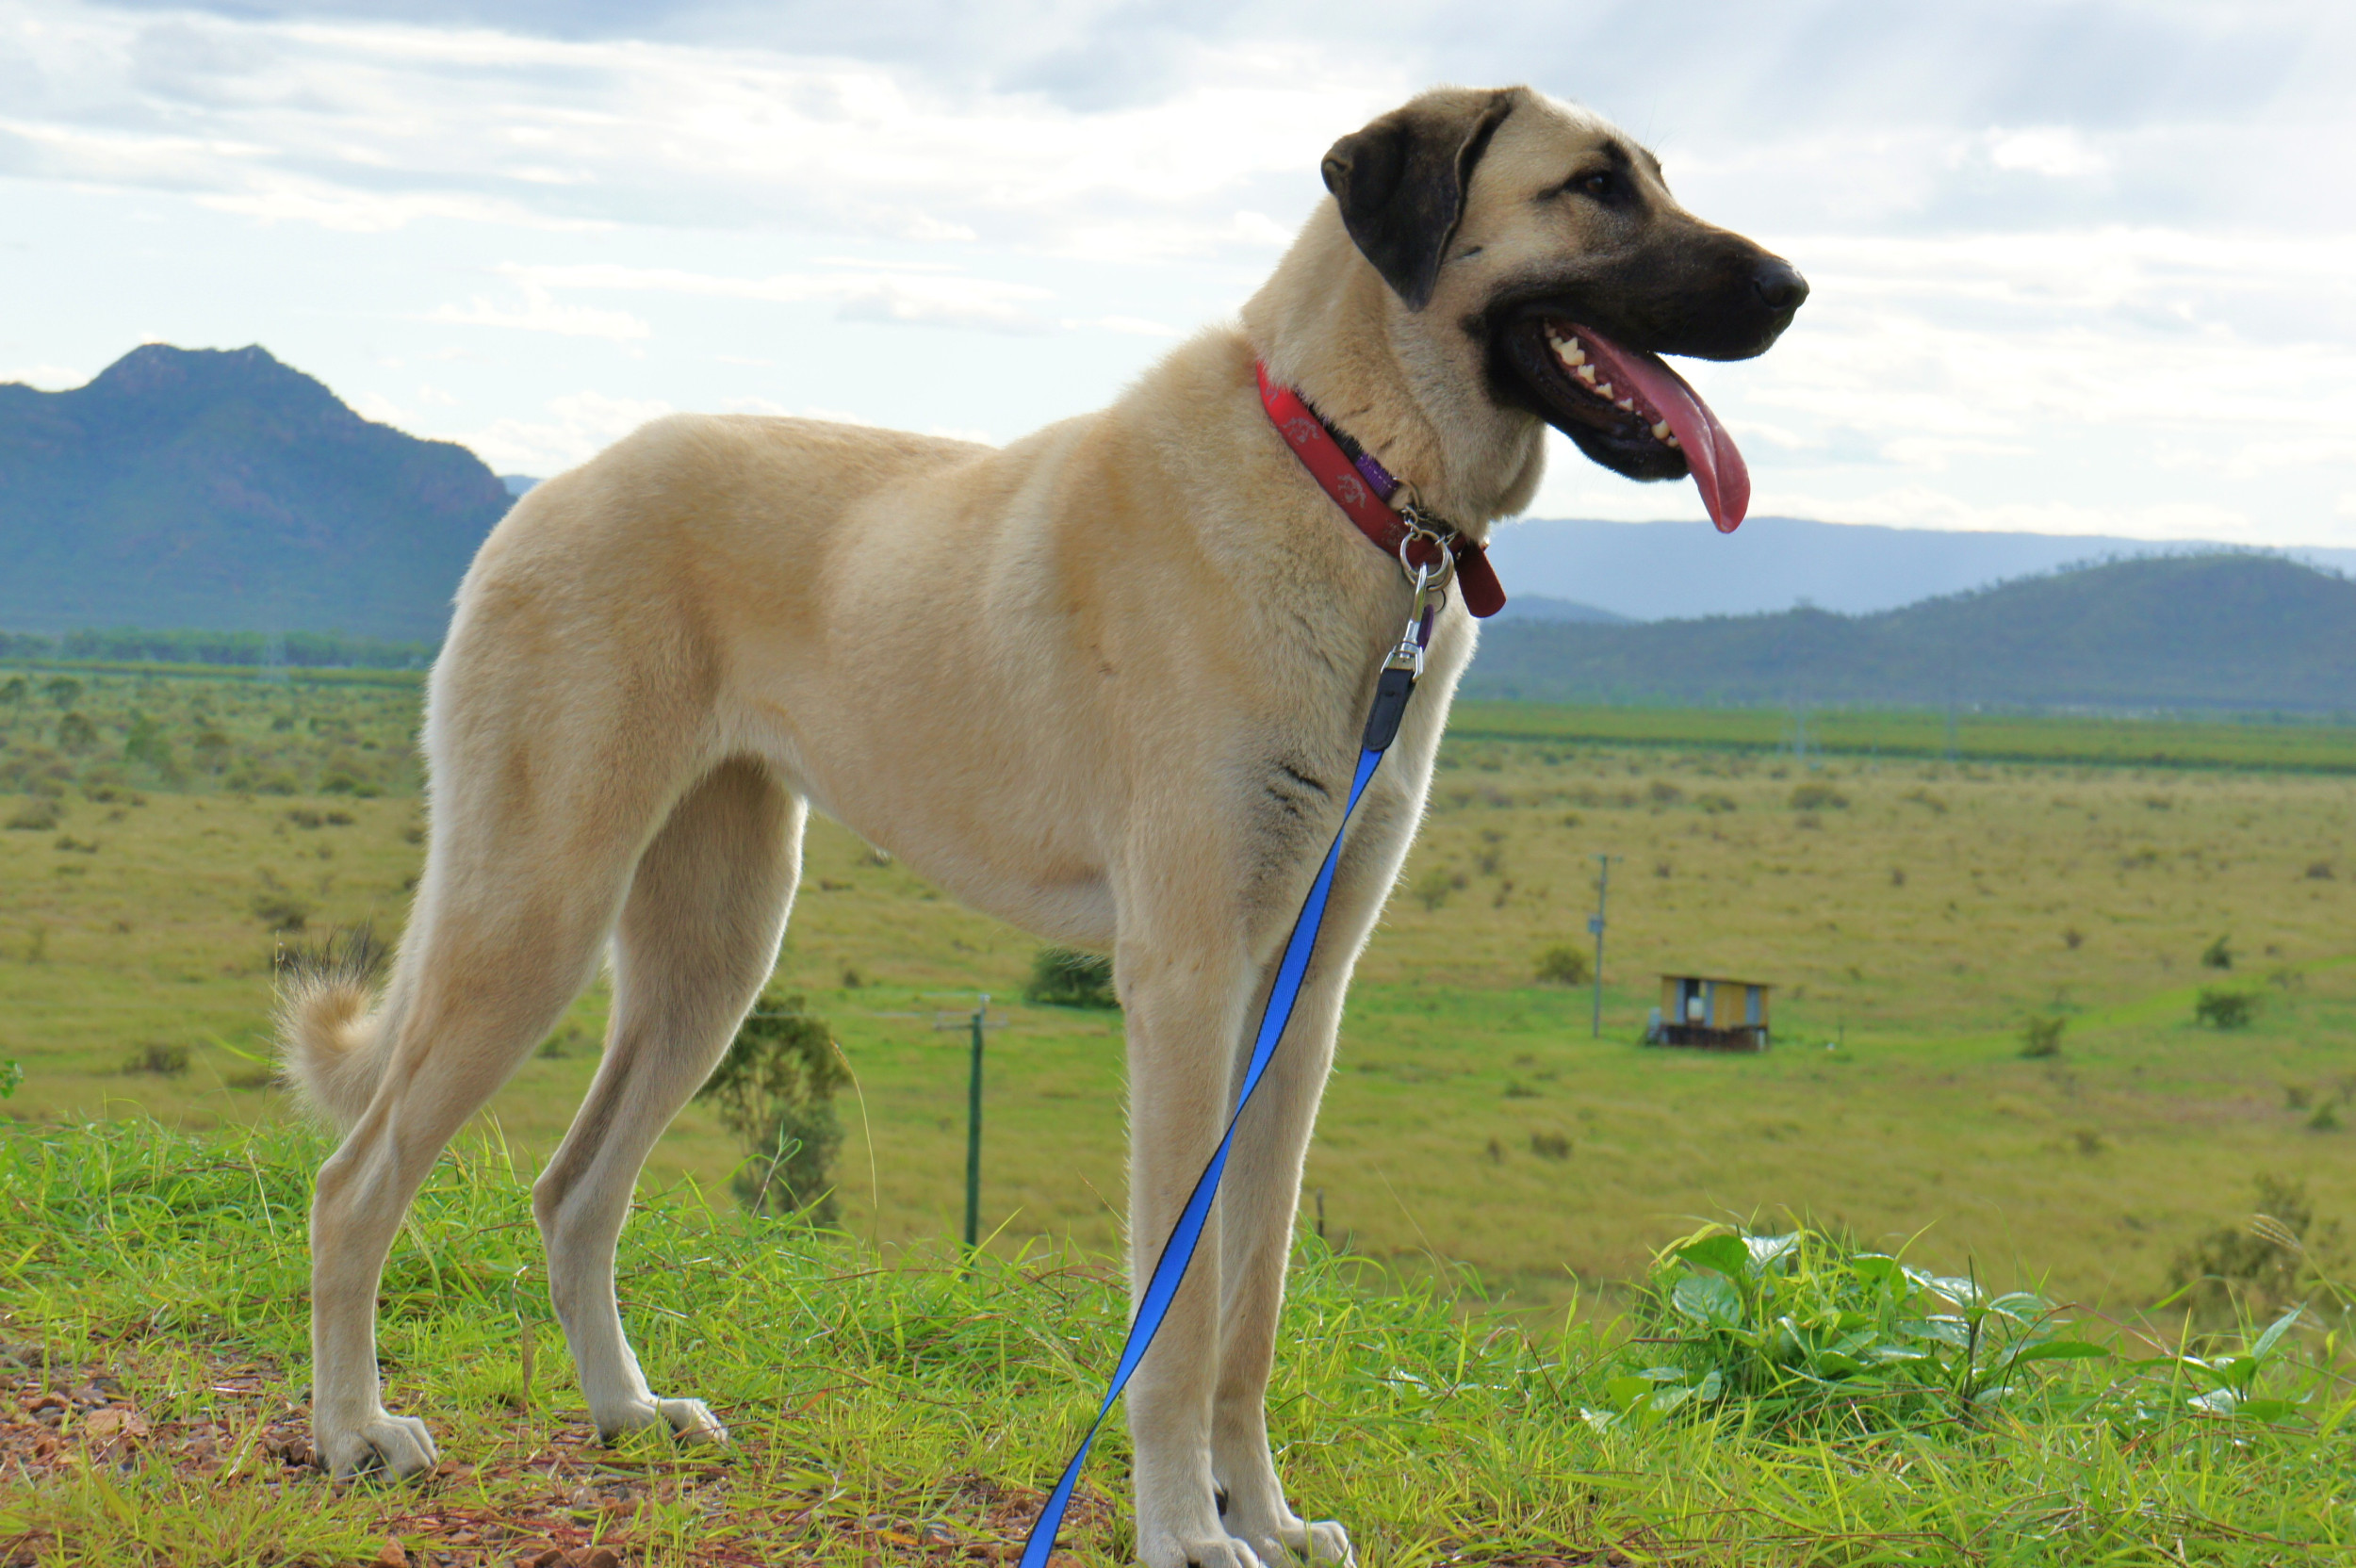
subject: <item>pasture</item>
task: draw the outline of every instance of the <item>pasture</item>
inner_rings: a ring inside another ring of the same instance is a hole
[[[1835,757],[1812,768],[1774,753],[1678,741],[1729,721],[1702,714],[1600,743],[1530,719],[1517,739],[1481,706],[1448,744],[1427,830],[1359,974],[1310,1167],[1302,1223],[1349,1254],[1415,1269],[1469,1265],[1501,1303],[1537,1306],[1638,1275],[1654,1246],[1699,1219],[1798,1213],[1993,1276],[2040,1279],[2070,1298],[2132,1311],[2160,1297],[2184,1249],[2250,1209],[2259,1176],[2304,1183],[2320,1223],[2356,1214],[2355,1056],[2356,780],[2331,772]],[[0,1054],[27,1075],[5,1114],[38,1119],[149,1112],[184,1126],[272,1121],[286,1112],[262,1058],[273,948],[366,920],[397,933],[420,854],[413,681],[398,676],[316,681],[81,670],[65,702],[32,670],[0,733]],[[962,1200],[964,1036],[934,1025],[991,994],[983,1225],[1009,1253],[1040,1238],[1099,1253],[1113,1246],[1122,1192],[1120,1015],[1022,1004],[1033,941],[960,908],[843,830],[819,823],[777,985],[830,1021],[858,1077],[838,1178],[845,1229],[882,1245],[953,1236]],[[1777,1049],[1755,1058],[1644,1051],[1634,1044],[1664,968],[1774,983]],[[594,1067],[604,999],[593,989],[489,1113],[525,1165],[553,1146]],[[1585,946],[1598,854],[1613,861],[1602,1037],[1589,1035],[1589,991],[1536,979],[1546,949]],[[650,1184],[693,1178],[716,1204],[742,1153],[695,1105],[657,1151]],[[2220,987],[2258,999],[2246,1028],[2196,1023],[2196,999]],[[2020,1030],[2031,1017],[2064,1020],[2059,1055],[2024,1060]],[[2342,733],[2310,726],[2282,744],[2314,748]],[[2241,747],[2264,727],[2210,727]],[[2086,720],[2087,755],[2114,743]]]

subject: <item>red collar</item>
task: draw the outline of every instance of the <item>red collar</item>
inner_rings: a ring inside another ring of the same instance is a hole
[[[1482,545],[1465,538],[1448,523],[1422,513],[1415,529],[1388,502],[1399,484],[1369,453],[1351,459],[1318,416],[1295,391],[1270,381],[1264,365],[1255,362],[1255,374],[1265,410],[1298,458],[1366,538],[1387,555],[1421,565],[1437,564],[1436,550],[1444,547],[1452,559],[1466,608],[1476,618],[1495,615],[1507,600]]]

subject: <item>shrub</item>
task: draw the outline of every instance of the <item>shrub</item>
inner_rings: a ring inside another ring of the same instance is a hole
[[[1536,960],[1536,977],[1540,983],[1574,986],[1585,984],[1591,977],[1590,960],[1581,949],[1567,943],[1549,947]]]
[[[2331,863],[2327,860],[2316,860],[2309,864],[2304,873],[2305,879],[2313,880],[2331,880],[2334,874]]]
[[[62,807],[55,799],[36,798],[15,811],[6,822],[7,830],[46,832],[57,828],[62,818]]]
[[[2195,1019],[2201,1023],[2222,1030],[2244,1028],[2253,1020],[2258,1008],[2258,998],[2252,994],[2217,988],[2202,988],[2195,1004]]]
[[[299,932],[305,929],[312,907],[308,903],[282,890],[266,890],[254,896],[251,906],[255,917],[272,931]]]
[[[731,1180],[731,1190],[752,1212],[801,1217],[821,1228],[835,1226],[841,1214],[832,1171],[844,1136],[833,1107],[835,1093],[850,1080],[848,1069],[826,1021],[808,1013],[799,995],[757,1003],[695,1099],[715,1102],[722,1125],[746,1148],[748,1158]]]
[[[1035,956],[1032,972],[1023,991],[1025,1000],[1036,1004],[1114,1009],[1120,1005],[1110,960],[1101,956],[1055,947],[1041,949]]]
[[[149,1074],[169,1077],[184,1076],[189,1070],[190,1048],[183,1044],[150,1042],[138,1047],[124,1062],[122,1070],[126,1075]]]
[[[2067,1019],[2058,1015],[2037,1017],[2034,1016],[2024,1021],[2021,1030],[2021,1048],[2020,1054],[2023,1058],[2043,1058],[2055,1057],[2061,1055],[2061,1039],[2067,1024]]]
[[[1806,782],[1795,787],[1791,793],[1790,805],[1792,809],[1806,811],[1846,808],[1849,801],[1829,784],[1821,782]]]
[[[2228,935],[2220,935],[2200,955],[2200,961],[2202,967],[2218,971],[2229,971],[2233,967],[2234,956],[2230,947]]]
[[[1737,801],[1731,796],[1723,792],[1711,792],[1697,795],[1695,804],[1707,814],[1719,814],[1736,811],[1739,808]]]
[[[2337,1221],[2318,1220],[2304,1183],[2263,1173],[2254,1180],[2255,1212],[2241,1223],[2222,1225],[2202,1234],[2180,1250],[2170,1264],[2168,1277],[2177,1301],[2190,1309],[2196,1320],[2214,1327],[2230,1324],[2242,1315],[2269,1315],[2291,1305],[2326,1271],[2335,1272],[2342,1262],[2342,1229]]]
[[[1572,1154],[1572,1143],[1567,1135],[1558,1133],[1532,1132],[1530,1141],[1531,1152],[1541,1158],[1558,1162],[1567,1160]]]
[[[1646,792],[1647,797],[1653,805],[1662,807],[1672,806],[1683,801],[1684,793],[1680,787],[1666,780],[1656,780],[1650,783]]]

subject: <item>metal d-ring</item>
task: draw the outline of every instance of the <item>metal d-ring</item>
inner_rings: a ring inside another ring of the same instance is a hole
[[[1448,548],[1448,536],[1402,516],[1407,532],[1398,546],[1398,555],[1404,573],[1416,589],[1419,602],[1424,593],[1443,590],[1453,580],[1456,565],[1454,553]],[[1419,541],[1430,544],[1436,558],[1434,565],[1427,566],[1411,560],[1408,551]]]

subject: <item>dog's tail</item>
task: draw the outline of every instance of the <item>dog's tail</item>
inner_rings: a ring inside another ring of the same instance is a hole
[[[383,1071],[388,1035],[384,1011],[372,1006],[385,952],[366,925],[336,939],[333,934],[319,949],[287,950],[280,956],[275,1014],[280,1073],[310,1109],[341,1128],[350,1128],[367,1108]]]

